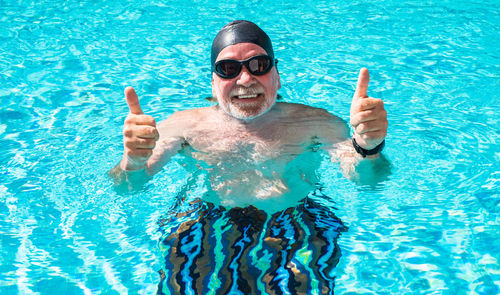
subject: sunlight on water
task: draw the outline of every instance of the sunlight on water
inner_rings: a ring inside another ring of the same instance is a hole
[[[186,237],[199,233],[213,255],[213,269],[239,268],[239,260],[227,261],[228,253],[242,256],[258,279],[255,287],[261,291],[289,280],[278,264],[269,263],[281,240],[298,247],[293,257],[296,268],[310,276],[310,294],[323,283],[318,274],[334,277],[336,294],[454,294],[496,294],[500,292],[499,199],[500,154],[499,145],[500,18],[498,1],[363,1],[353,2],[311,1],[242,1],[230,2],[190,1],[106,1],[3,1],[0,10],[0,188],[0,294],[62,294],[155,293],[161,280],[159,271],[174,273],[165,260],[174,244],[161,244],[181,221],[161,223],[183,208],[176,199],[193,200],[207,192],[206,180],[184,168],[188,160],[179,155],[144,187],[130,193],[114,188],[106,173],[122,158],[121,128],[128,110],[122,95],[126,84],[136,87],[143,109],[159,121],[178,110],[211,105],[204,98],[210,95],[209,48],[213,37],[224,24],[235,19],[250,19],[265,29],[273,40],[283,86],[280,92],[285,101],[322,107],[348,121],[351,99],[360,67],[368,67],[371,75],[369,95],[384,99],[390,125],[384,154],[392,167],[388,178],[374,185],[344,179],[337,165],[324,158],[317,170],[321,192],[312,197],[346,225],[347,231],[333,233],[320,241],[334,241],[338,247],[324,247],[332,251],[312,268],[309,263],[319,251],[309,240],[316,225],[294,211],[253,226],[284,231],[280,234],[248,233],[253,239],[242,248],[235,246],[239,240],[229,233],[235,229],[233,211],[220,211],[201,228],[186,232]],[[214,289],[226,282],[224,276],[214,276],[209,285]],[[289,240],[287,234],[300,234],[307,238]],[[333,261],[333,252],[342,254],[338,263]],[[187,254],[187,261],[200,262]],[[180,282],[167,276],[172,284]]]

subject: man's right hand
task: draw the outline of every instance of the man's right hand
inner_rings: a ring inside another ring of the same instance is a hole
[[[148,160],[151,156],[154,148],[159,137],[158,131],[156,127],[156,121],[152,116],[144,115],[140,106],[138,97],[134,89],[130,86],[125,89],[125,96],[130,112],[125,120],[123,131],[124,153],[120,166],[123,170],[139,170],[145,168]]]

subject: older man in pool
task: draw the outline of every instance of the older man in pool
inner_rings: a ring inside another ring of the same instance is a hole
[[[351,176],[357,163],[364,161],[376,162],[384,143],[388,124],[383,102],[367,95],[369,76],[368,70],[363,68],[360,72],[350,111],[350,123],[354,130],[353,138],[349,138],[349,130],[344,121],[323,109],[293,103],[277,102],[277,91],[281,88],[280,76],[278,72],[270,39],[257,25],[246,21],[235,21],[225,26],[217,35],[212,46],[212,93],[217,103],[213,106],[176,112],[158,125],[153,117],[144,114],[140,106],[138,96],[132,87],[125,88],[125,97],[130,110],[124,124],[124,153],[121,162],[110,172],[115,179],[126,180],[133,174],[148,177],[159,171],[177,153],[182,152],[204,163],[211,174],[211,187],[216,193],[209,202],[230,206],[246,206],[251,204],[272,211],[286,208],[305,196],[317,181],[312,175],[316,168],[306,161],[294,162],[297,156],[319,147],[329,152],[333,160],[339,160],[346,175]]]
[[[184,167],[204,173],[209,177],[201,177],[208,189],[201,197],[202,201],[189,199],[189,204],[165,215],[159,222],[161,231],[165,233],[161,240],[165,253],[158,294],[166,290],[170,293],[185,294],[194,289],[199,293],[234,294],[237,290],[244,294],[307,294],[314,290],[322,294],[331,294],[334,288],[335,274],[333,270],[339,261],[341,252],[336,239],[346,228],[330,209],[321,204],[321,190],[315,190],[318,181],[317,170],[323,158],[321,149],[325,150],[333,160],[338,160],[347,177],[352,177],[356,166],[377,167],[387,130],[386,113],[381,100],[368,97],[367,92],[369,77],[367,69],[361,69],[355,93],[352,101],[350,122],[354,130],[353,138],[349,139],[348,128],[342,120],[323,109],[277,101],[277,92],[281,86],[270,38],[260,28],[251,22],[235,21],[221,29],[212,44],[212,93],[217,103],[213,106],[177,112],[157,125],[153,117],[143,114],[138,97],[133,88],[127,87],[124,92],[130,112],[125,121],[124,132],[124,156],[119,164],[110,173],[119,182],[133,184],[136,179],[144,181],[157,172],[177,153],[184,155]]]

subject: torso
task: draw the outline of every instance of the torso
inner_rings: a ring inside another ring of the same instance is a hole
[[[334,143],[345,139],[347,131],[344,122],[323,110],[297,104],[278,103],[267,113],[251,122],[246,123],[230,118],[215,106],[181,112],[160,124],[159,131],[164,140],[169,141],[173,134],[190,146],[184,149],[183,154],[203,162],[210,175],[211,188],[216,192],[216,197],[212,196],[210,202],[231,207],[237,206],[242,207],[252,204],[258,207],[272,208],[271,211],[283,209],[294,204],[312,190],[317,180],[315,173],[318,164],[317,145]],[[175,133],[171,132],[174,127]]]

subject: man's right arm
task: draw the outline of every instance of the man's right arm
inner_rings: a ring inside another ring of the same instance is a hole
[[[149,180],[150,177],[161,169],[170,159],[174,155],[181,149],[184,142],[183,138],[170,132],[165,132],[159,133],[157,128],[155,119],[151,116],[145,115],[141,109],[137,95],[132,87],[125,88],[125,96],[130,112],[126,118],[123,130],[123,137],[124,151],[122,159],[119,164],[109,171],[109,175],[114,179],[116,185],[127,184],[129,188],[132,185],[141,185]]]

